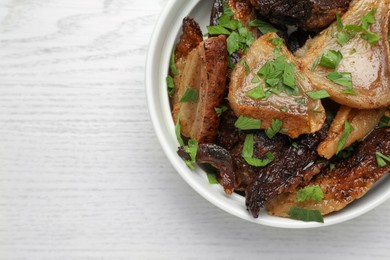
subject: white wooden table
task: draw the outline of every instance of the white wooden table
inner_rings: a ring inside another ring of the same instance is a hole
[[[160,12],[168,1],[161,0],[0,0],[0,259],[299,259],[390,259],[390,201],[358,219],[327,228],[307,230],[287,230],[264,227],[245,222],[218,209],[202,198],[185,183],[174,170],[164,155],[154,134],[148,115],[144,90],[144,65],[151,33]]]

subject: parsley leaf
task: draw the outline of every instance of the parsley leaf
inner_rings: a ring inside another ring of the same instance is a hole
[[[386,161],[389,162],[390,162],[390,156],[386,156],[379,152],[376,152],[376,160],[379,167],[381,167],[381,168],[386,166],[387,165]]]
[[[337,27],[338,31],[341,31],[343,28],[344,27],[340,16],[338,12],[336,14]]]
[[[283,122],[281,120],[277,119],[272,119],[271,128],[266,129],[265,132],[268,138],[271,139],[279,132],[283,129],[282,128]]]
[[[298,202],[302,202],[310,200],[313,200],[317,202],[322,201],[324,197],[324,195],[320,187],[321,186],[315,185],[311,186],[309,186],[301,189],[297,191],[296,199]]]
[[[177,119],[177,124],[176,122],[175,130],[176,136],[180,146],[184,146],[184,142],[181,136],[181,132],[180,119],[180,114]]]
[[[194,165],[196,161],[196,156],[198,148],[198,142],[194,139],[190,139],[187,146],[184,146],[184,150],[188,153],[191,159],[192,160],[185,160],[186,165],[191,169],[195,169],[195,167]]]
[[[231,33],[231,32],[222,26],[220,25],[215,25],[213,26],[207,26],[208,33],[212,35],[221,35],[219,34],[230,35]]]
[[[219,184],[218,179],[217,181],[217,177],[215,173],[207,173],[207,176],[209,184]]]
[[[376,44],[380,39],[380,36],[379,35],[372,32],[365,30],[367,31],[365,31],[361,34],[361,38],[365,40],[372,46]]]
[[[176,67],[175,60],[175,55],[174,50],[173,50],[170,57],[170,64],[169,62],[170,69],[172,73],[174,76],[179,75],[179,73]]]
[[[218,117],[219,117],[226,111],[227,111],[228,108],[225,106],[223,106],[219,108],[217,107],[214,108],[216,112]]]
[[[378,9],[374,8],[371,10],[366,14],[362,17],[362,28],[366,30],[368,30],[370,25],[375,23],[375,15]]]
[[[338,155],[340,151],[344,148],[346,141],[348,138],[348,137],[354,129],[351,124],[347,121],[344,121],[344,130],[342,135],[338,143],[337,149],[336,151],[336,155]]]
[[[198,100],[199,95],[197,90],[191,88],[187,88],[186,91],[182,97],[179,102],[182,103],[186,103],[191,101],[193,102],[197,102]]]
[[[168,91],[168,95],[171,97],[173,96],[175,88],[174,90],[174,86],[175,87],[173,78],[169,75],[166,78],[166,82]]]
[[[257,167],[263,167],[267,165],[273,161],[275,157],[272,153],[268,152],[265,154],[266,158],[264,159],[253,158],[254,144],[254,139],[253,134],[248,134],[246,137],[243,148],[242,152],[242,156],[248,164]]]
[[[243,116],[240,116],[236,122],[235,123],[235,127],[242,130],[249,130],[260,129],[261,125],[261,120],[257,119],[255,119]]]
[[[250,69],[248,64],[247,63],[245,59],[241,59],[240,62],[241,65],[244,66],[246,73],[247,74],[251,73],[250,72]]]
[[[249,91],[249,92],[245,95],[254,99],[262,99],[266,98],[266,95],[262,86],[259,86]]]
[[[261,32],[261,33],[265,34],[269,32],[278,32],[278,30],[269,23],[258,19],[256,19],[248,23],[249,26],[258,28]]]
[[[295,80],[295,67],[293,63],[286,63],[285,66],[283,76],[283,83],[291,88],[295,88],[296,87]]]
[[[342,32],[338,32],[337,37],[337,42],[340,46],[344,46],[347,43],[353,38],[354,38],[355,34],[352,33],[347,31],[340,31]]]
[[[333,72],[329,74],[325,77],[327,78],[333,82],[337,84],[343,86],[348,88],[346,89],[351,89],[353,88],[352,81],[352,74],[348,72]]]
[[[320,61],[320,65],[327,68],[335,69],[339,64],[343,58],[343,56],[341,52],[340,51],[330,50],[327,53],[323,54]]]
[[[390,117],[389,117],[385,115],[381,118],[379,125],[379,127],[382,127],[389,126],[390,118]]]
[[[227,48],[229,55],[230,55],[238,50],[239,50],[240,46],[239,42],[240,40],[239,34],[236,32],[232,32],[228,38],[227,39]]]
[[[310,210],[301,208],[294,206],[289,210],[288,214],[292,219],[299,220],[307,222],[313,221],[317,222],[324,223],[324,220],[319,210]]]
[[[274,155],[270,152],[267,152],[266,154],[266,158],[262,159],[255,158],[249,157],[243,157],[248,164],[252,166],[259,167],[263,167],[269,164],[275,159]]]
[[[314,100],[317,100],[326,98],[330,97],[329,93],[325,90],[320,90],[316,91],[310,91],[306,92],[307,95]]]

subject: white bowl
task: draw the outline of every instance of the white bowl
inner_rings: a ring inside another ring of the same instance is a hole
[[[331,225],[352,219],[369,211],[382,203],[390,197],[390,182],[387,176],[375,185],[372,190],[361,199],[354,202],[339,212],[325,216],[324,223],[308,222],[303,222],[289,219],[270,216],[261,211],[260,217],[256,219],[251,216],[246,209],[245,200],[242,196],[235,194],[231,196],[227,196],[220,185],[209,185],[206,174],[200,169],[192,171],[188,168],[176,152],[179,145],[175,135],[174,124],[171,116],[168,95],[165,80],[168,71],[170,54],[181,32],[182,19],[187,16],[192,16],[200,25],[204,33],[209,20],[212,5],[212,1],[196,0],[171,0],[162,13],[155,28],[151,41],[146,66],[146,87],[149,111],[154,128],[161,145],[171,163],[188,184],[201,195],[216,206],[229,213],[245,220],[259,224],[276,227],[289,228],[304,228],[321,227]]]

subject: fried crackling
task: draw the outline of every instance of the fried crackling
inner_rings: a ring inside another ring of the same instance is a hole
[[[388,156],[390,155],[390,127],[382,127],[374,130],[365,140],[361,142],[353,156],[337,164],[334,169],[325,171],[312,180],[307,186],[319,185],[324,194],[324,200],[317,202],[311,200],[302,202],[298,202],[295,200],[297,192],[284,193],[269,201],[266,206],[268,214],[283,217],[288,217],[288,212],[292,206],[296,206],[307,209],[318,210],[324,215],[341,210],[350,203],[366,194],[373,185],[381,178],[389,172],[390,168],[390,162],[383,167],[379,167],[376,160],[376,151]]]

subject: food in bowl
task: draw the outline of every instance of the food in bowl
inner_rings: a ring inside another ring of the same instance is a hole
[[[322,216],[341,209],[367,192],[371,186],[390,170],[390,135],[388,107],[390,103],[389,72],[389,1],[357,0],[342,6],[335,6],[332,12],[315,4],[306,6],[308,14],[298,19],[288,19],[283,16],[279,21],[287,21],[298,28],[294,33],[288,33],[282,22],[276,22],[271,8],[267,15],[263,13],[267,1],[249,1],[215,0],[212,9],[208,37],[204,37],[197,22],[187,16],[183,21],[183,32],[172,54],[167,82],[177,137],[180,145],[178,153],[190,168],[194,168],[196,164],[217,169],[217,178],[227,194],[239,193],[245,196],[248,210],[256,218],[262,209],[275,216],[288,217],[305,221],[323,221]],[[327,18],[317,25],[310,17],[320,10],[327,10]],[[260,14],[263,20],[257,19]]]

